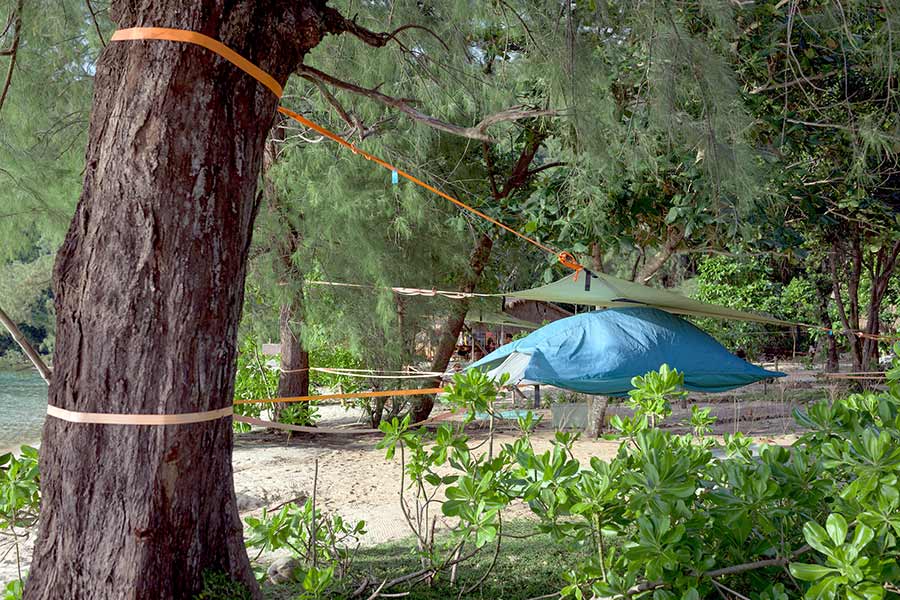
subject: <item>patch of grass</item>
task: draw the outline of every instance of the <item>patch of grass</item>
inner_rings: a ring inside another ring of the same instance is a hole
[[[524,538],[504,537],[497,563],[481,587],[461,596],[465,598],[501,600],[524,600],[553,593],[565,586],[561,576],[569,567],[586,557],[582,551],[556,545],[546,533]],[[415,542],[410,539],[361,549],[356,553],[351,580],[336,585],[323,598],[334,600],[347,597],[364,576],[379,582],[417,571],[421,568],[415,554]],[[477,555],[460,566],[456,587],[449,584],[449,572],[440,574],[432,587],[423,584],[407,587],[401,585],[391,589],[389,593],[410,592],[404,600],[445,600],[459,597],[460,592],[476,584],[491,563],[495,546],[490,544]],[[267,600],[286,600],[296,598],[303,590],[299,584],[277,586],[267,585],[262,589]],[[528,535],[536,531],[536,523],[522,520],[504,524],[504,533],[520,536]],[[371,593],[371,588],[362,598]]]
[[[242,584],[231,579],[229,575],[225,573],[212,571],[205,571],[202,576],[203,582],[203,588],[194,600],[252,600],[252,596],[248,589]]]

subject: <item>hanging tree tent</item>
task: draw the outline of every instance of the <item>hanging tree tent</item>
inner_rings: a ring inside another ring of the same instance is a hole
[[[713,338],[682,318],[656,308],[644,307],[626,307],[585,313],[553,322],[523,338],[502,346],[468,368],[482,369],[496,378],[505,373],[509,375],[511,383],[529,382],[547,384],[582,393],[621,396],[631,390],[631,378],[658,369],[663,362],[685,373],[685,388],[695,391],[721,392],[783,374],[762,369],[733,355]]]
[[[650,287],[604,274],[596,274],[585,270],[574,276],[570,275],[547,285],[506,294],[507,297],[561,303],[587,305],[605,308],[616,308],[642,306],[655,308],[674,314],[721,319],[738,320],[783,326],[793,326],[797,324],[764,315],[742,311],[716,305],[704,303],[670,291]]]

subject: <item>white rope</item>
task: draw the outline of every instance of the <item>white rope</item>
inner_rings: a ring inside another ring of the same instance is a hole
[[[452,299],[461,299],[477,297],[498,297],[501,295],[495,294],[472,293],[468,292],[418,288],[394,286],[389,287],[338,282],[318,281],[306,281],[307,284],[337,287],[344,287],[364,289],[373,289],[390,290],[398,294],[406,296],[422,296],[431,297],[440,296]]]

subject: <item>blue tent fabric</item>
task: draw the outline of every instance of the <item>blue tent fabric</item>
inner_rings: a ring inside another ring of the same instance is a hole
[[[722,392],[772,377],[783,377],[783,373],[769,371],[751,364],[732,354],[712,337],[682,318],[655,308],[635,307],[610,309],[581,314],[552,322],[525,337],[502,346],[469,367],[488,371],[498,367],[514,354],[526,361],[521,379],[584,393],[613,396],[624,396],[632,389],[631,378],[657,369],[664,363],[685,374],[685,389],[706,392]]]

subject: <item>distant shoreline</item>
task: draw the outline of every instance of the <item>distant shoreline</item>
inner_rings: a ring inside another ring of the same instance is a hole
[[[35,370],[20,370],[0,369],[0,454],[11,452],[18,453],[21,445],[37,446],[40,442],[46,412],[47,396],[47,386]]]

